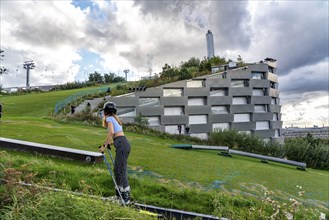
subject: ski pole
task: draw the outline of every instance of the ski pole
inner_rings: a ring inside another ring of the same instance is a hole
[[[111,167],[107,160],[104,152],[102,152],[103,159],[109,171],[113,181],[115,185],[115,189],[116,189],[120,197],[121,202],[123,205],[124,207],[125,205],[125,204],[122,196],[118,186],[115,180],[115,178],[111,169]],[[113,160],[112,156],[111,154],[112,162]],[[99,149],[101,147],[100,145]]]
[[[115,163],[115,162],[112,155],[111,150],[110,143],[107,148],[111,159],[112,161],[113,167]]]

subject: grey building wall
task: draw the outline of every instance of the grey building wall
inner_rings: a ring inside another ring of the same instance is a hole
[[[276,74],[276,62],[264,62],[250,65],[246,68],[242,68],[228,69],[226,73],[222,72],[196,78],[189,80],[184,80],[164,85],[154,88],[148,88],[144,91],[137,92],[124,96],[108,98],[117,104],[119,116],[130,118],[136,117],[140,114],[149,120],[150,127],[171,133],[178,133],[178,124],[183,127],[182,133],[185,134],[185,126],[189,123],[189,135],[207,138],[207,135],[215,129],[229,128],[256,135],[262,138],[266,141],[283,141],[281,133],[282,126],[281,115],[281,107],[279,103],[278,78]],[[120,115],[120,109],[126,113]],[[171,93],[176,96],[166,96]],[[131,113],[126,114],[127,111]]]

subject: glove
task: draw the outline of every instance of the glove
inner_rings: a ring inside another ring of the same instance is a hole
[[[105,146],[105,145],[101,145],[103,146],[99,146],[99,150],[103,155],[106,147]]]

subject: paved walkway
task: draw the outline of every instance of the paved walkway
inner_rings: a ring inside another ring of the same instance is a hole
[[[75,112],[77,113],[83,111],[85,109],[86,109],[87,104],[90,103],[91,108],[91,112],[92,111],[97,108],[98,108],[99,103],[101,103],[104,99],[104,97],[100,98],[96,98],[91,100],[86,100],[80,104],[80,105],[76,107]],[[106,96],[105,99],[106,99],[110,96]]]

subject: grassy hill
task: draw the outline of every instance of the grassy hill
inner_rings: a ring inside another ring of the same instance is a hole
[[[305,171],[298,171],[295,167],[275,163],[265,164],[256,159],[238,156],[230,158],[218,156],[216,151],[188,151],[170,148],[170,145],[178,143],[178,141],[152,137],[137,133],[125,132],[132,145],[132,151],[129,160],[129,174],[133,198],[138,201],[150,204],[200,212],[238,219],[245,219],[246,215],[253,219],[255,215],[250,210],[261,208],[263,214],[269,216],[273,214],[273,204],[266,200],[268,198],[283,203],[288,207],[292,207],[291,199],[299,200],[301,212],[300,219],[306,216],[311,216],[309,209],[317,216],[316,209],[328,213],[329,201],[328,182],[329,172],[312,169]],[[50,116],[57,102],[84,89],[71,90],[15,96],[3,96],[0,101],[4,103],[4,115],[0,123],[0,136],[4,137],[93,151],[97,151],[97,147],[104,141],[106,133],[104,129],[81,124],[70,124],[53,120]],[[39,156],[8,151],[1,154],[0,162],[6,168],[10,167],[27,172],[36,173],[34,182],[46,181],[59,188],[64,186],[74,190],[82,190],[88,185],[88,192],[104,196],[114,195],[113,185],[104,164],[91,165]],[[305,191],[302,196],[298,196],[301,191]],[[295,187],[302,185],[302,189]],[[285,210],[282,206],[281,211]]]

